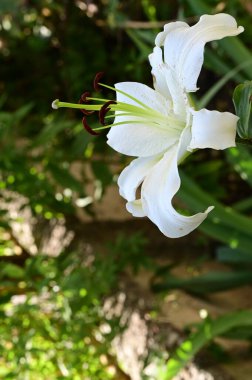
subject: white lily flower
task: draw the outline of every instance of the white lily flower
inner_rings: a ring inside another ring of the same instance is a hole
[[[227,112],[210,111],[206,109],[195,110],[190,103],[189,93],[197,91],[197,81],[203,62],[204,47],[207,42],[221,39],[228,36],[235,36],[244,31],[243,27],[238,27],[234,18],[226,13],[212,15],[203,15],[197,24],[191,27],[183,22],[172,22],[164,26],[164,31],[157,35],[153,52],[149,57],[154,79],[154,89],[140,83],[130,82],[117,83],[114,88],[100,83],[101,73],[97,74],[94,81],[95,91],[100,86],[116,91],[117,97],[116,102],[107,99],[93,98],[86,92],[82,94],[79,104],[68,103],[55,100],[52,104],[52,108],[67,107],[79,109],[84,113],[83,124],[86,130],[92,134],[97,134],[96,130],[112,127],[108,134],[108,144],[117,151],[124,154],[137,157],[120,175],[118,181],[120,193],[127,201],[126,207],[129,212],[138,217],[148,216],[166,236],[175,238],[183,236],[189,233],[202,223],[213,207],[209,207],[203,212],[189,217],[179,214],[172,205],[172,199],[179,189],[180,181],[178,166],[194,149],[202,149],[206,148],[221,149],[235,146],[236,128],[238,117],[231,113]],[[85,118],[94,111],[99,111],[99,118],[104,127],[91,129]],[[105,119],[115,118],[113,123],[105,126]],[[140,187],[140,197],[137,197],[137,191]],[[98,104],[89,104],[95,100]],[[108,111],[112,111],[112,115],[107,115]]]
[[[226,112],[210,111],[206,109],[195,110],[190,103],[188,93],[197,91],[197,81],[203,62],[204,47],[207,42],[221,39],[228,36],[235,36],[243,31],[243,27],[238,27],[234,18],[227,14],[203,15],[197,24],[191,27],[183,22],[172,22],[164,26],[164,31],[158,34],[155,41],[156,46],[149,58],[154,79],[154,90],[141,83],[129,82],[119,83],[115,85],[117,93],[117,104],[111,106],[111,110],[115,110],[115,119],[108,134],[108,144],[118,152],[131,156],[136,156],[129,166],[124,169],[118,180],[121,195],[127,200],[127,210],[135,216],[140,217],[147,216],[166,236],[175,238],[183,236],[189,233],[202,223],[213,207],[209,207],[203,212],[188,217],[180,214],[173,208],[172,201],[180,186],[180,179],[178,171],[178,165],[192,150],[205,148],[222,149],[235,146],[236,125],[239,118],[232,113]],[[137,199],[137,189],[141,186],[140,197]]]

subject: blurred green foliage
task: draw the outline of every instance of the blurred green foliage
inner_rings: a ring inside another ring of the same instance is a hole
[[[167,21],[181,19],[193,24],[202,13],[226,12],[233,15],[246,31],[238,37],[208,44],[205,53],[205,63],[199,82],[200,90],[195,102],[202,106],[233,111],[232,94],[236,84],[252,80],[251,45],[252,37],[250,2],[234,0],[228,2],[192,0],[171,1],[167,0],[85,0],[1,0],[0,5],[0,198],[1,205],[0,218],[0,311],[2,322],[0,326],[0,377],[7,379],[108,379],[114,376],[109,370],[111,362],[116,365],[110,353],[110,342],[121,329],[119,319],[108,320],[102,313],[103,298],[116,288],[119,274],[128,266],[135,272],[143,265],[157,269],[144,253],[144,239],[138,234],[126,238],[120,237],[107,247],[108,256],[96,254],[90,262],[78,251],[65,251],[55,258],[40,254],[34,256],[20,246],[12,232],[11,222],[17,219],[10,216],[9,207],[17,195],[22,196],[21,209],[28,205],[35,220],[71,219],[79,208],[93,216],[93,203],[99,201],[125,163],[124,158],[112,152],[106,144],[105,134],[95,138],[83,131],[79,112],[71,110],[52,112],[51,101],[56,98],[68,101],[77,101],[83,92],[92,90],[92,81],[97,71],[105,71],[104,81],[111,85],[117,82],[131,80],[152,85],[148,58],[156,34]],[[250,282],[250,268],[252,260],[251,212],[252,208],[251,188],[252,184],[251,147],[239,145],[225,153],[202,151],[192,155],[185,166],[180,197],[192,211],[199,211],[212,204],[216,205],[215,210],[201,227],[203,232],[224,245],[217,250],[217,260],[230,264],[230,271],[225,278],[218,272],[185,281],[173,277],[164,270],[159,285],[164,292],[178,287],[192,293],[200,285],[201,293],[224,290]],[[194,335],[186,360],[197,351],[193,345]],[[100,328],[104,323],[109,333],[103,335]],[[200,334],[201,346],[209,340]],[[181,362],[176,361],[177,369],[185,363]]]
[[[225,315],[214,320],[207,318],[199,325],[197,331],[192,333],[189,337],[189,339],[184,341],[179,347],[172,358],[168,361],[168,365],[160,371],[160,380],[172,380],[174,377],[186,364],[204,345],[215,337],[221,335],[226,335],[228,331],[230,335],[239,339],[239,332],[244,331],[248,333],[251,329],[252,321],[252,310],[247,310],[245,311],[237,312]],[[238,326],[241,329],[234,331]],[[247,336],[251,337],[251,332]]]
[[[95,253],[87,255],[78,252],[64,251],[57,257],[50,257],[46,255],[38,255],[26,259],[23,266],[5,260],[0,273],[1,284],[0,291],[0,313],[2,321],[0,327],[0,378],[22,380],[26,378],[33,379],[57,379],[66,378],[79,380],[86,378],[109,379],[115,378],[119,370],[116,366],[116,362],[110,351],[110,342],[123,328],[119,316],[107,314],[103,311],[103,298],[109,296],[117,283],[120,272],[128,265],[136,269],[143,265],[142,254],[145,242],[141,235],[131,237],[119,236],[109,250],[108,254]]]
[[[252,83],[251,81],[237,86],[235,90],[233,99],[236,110],[236,113],[239,118],[237,129],[237,132],[241,138],[248,139],[252,138],[252,117],[251,112],[252,90]]]

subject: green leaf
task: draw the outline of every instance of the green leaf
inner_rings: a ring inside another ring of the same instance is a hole
[[[20,6],[20,4],[15,0],[1,0],[0,7],[0,16],[1,16],[5,13],[11,13],[15,11],[15,14]]]
[[[240,327],[236,327],[227,332],[222,335],[226,338],[227,338],[235,340],[252,340],[252,331],[251,326],[244,326]]]
[[[7,292],[9,293],[5,293],[5,294],[0,296],[0,305],[4,305],[8,303],[14,294],[11,292]],[[2,317],[1,314],[0,317]]]
[[[142,59],[146,59],[150,53],[152,49],[149,44],[146,43],[143,38],[141,34],[134,30],[128,29],[127,32],[128,35],[132,40],[138,48],[140,50],[141,56]]]
[[[232,62],[225,62],[222,57],[219,57],[216,53],[216,51],[214,51],[206,45],[204,56],[205,57],[204,66],[210,70],[214,72],[219,76],[224,74],[224,76],[232,70],[233,70],[233,66]],[[238,83],[240,83],[246,80],[246,74],[245,76],[239,72],[238,72],[234,74],[233,80],[237,82]]]
[[[219,247],[217,250],[217,257],[219,261],[227,263],[235,263],[233,264],[241,263],[252,264],[252,255],[245,252],[240,249],[233,249],[229,247]]]
[[[206,14],[210,12],[211,8],[204,1],[200,0],[190,0],[186,1],[188,2],[195,14],[201,14],[206,13]]]
[[[248,197],[250,198],[246,198],[239,201],[234,204],[233,203],[233,208],[237,211],[242,212],[252,209],[252,197]]]
[[[216,292],[223,291],[241,286],[252,283],[252,271],[241,271],[239,272],[212,272],[204,274],[199,276],[186,279],[179,278],[172,275],[166,275],[164,282],[155,283],[153,286],[153,291],[165,291],[175,289],[182,289],[188,292],[195,294],[203,294]]]
[[[92,161],[91,163],[92,169],[96,179],[99,179],[97,180],[101,181],[102,187],[104,189],[113,182],[113,175],[110,170],[107,164],[103,162],[99,161]]]
[[[232,148],[226,151],[226,153],[228,160],[233,166],[234,170],[240,175],[241,179],[242,179],[247,182],[252,186],[252,157],[251,150],[247,146],[239,144],[236,148]]]
[[[246,139],[252,138],[252,114],[251,110],[252,96],[252,81],[246,82],[237,86],[234,91],[233,97],[233,101],[235,106],[237,116],[240,118],[237,125],[237,131],[240,137]]]
[[[184,193],[190,194],[191,204],[192,202],[195,209],[195,206],[201,208],[205,206],[213,205],[215,208],[209,215],[210,219],[215,220],[215,224],[220,224],[220,222],[230,227],[235,227],[239,231],[243,232],[251,236],[252,226],[252,220],[240,214],[234,210],[230,207],[224,206],[213,197],[205,191],[198,186],[195,182],[183,173],[181,171],[180,175],[182,179],[182,183],[184,188]]]
[[[252,242],[252,238],[234,228],[231,228],[222,224],[221,223],[217,224],[212,220],[208,217],[204,222],[199,228],[203,232],[209,236],[224,243],[229,245],[232,248],[237,248],[242,250],[251,256],[251,246]]]
[[[226,53],[235,63],[240,64],[240,62],[245,62],[251,60],[252,56],[250,51],[243,43],[238,37],[234,37],[230,38],[224,39],[219,42],[220,45]],[[245,66],[243,69],[244,75],[245,73],[248,78],[252,78],[252,67],[251,65],[249,66]]]
[[[199,326],[198,330],[194,333],[186,340],[182,343],[176,351],[174,355],[170,358],[165,369],[162,370],[159,377],[162,380],[172,380],[175,375],[188,363],[201,348],[212,340],[217,336],[224,334],[233,329],[237,327],[245,327],[249,326],[252,327],[252,310],[245,310],[243,311],[236,312],[222,316],[215,320],[207,319]]]
[[[14,117],[15,122],[19,122],[25,117],[26,117],[33,107],[33,103],[28,103],[21,107],[13,114],[13,119]]]
[[[75,124],[73,121],[65,120],[67,121],[58,121],[54,120],[54,121],[46,125],[44,128],[35,140],[32,145],[35,146],[43,145],[44,144],[52,141],[55,136],[64,130],[65,130],[69,128],[73,128]]]
[[[51,162],[48,165],[48,169],[49,169],[52,175],[54,180],[64,188],[70,188],[75,191],[81,193],[82,193],[84,188],[82,184],[71,174],[69,170],[62,167]]]
[[[252,225],[251,217],[249,218],[240,214],[230,207],[224,206],[208,193],[200,188],[193,180],[188,177],[181,171],[180,174],[182,181],[182,187],[179,193],[180,198],[190,206],[194,212],[197,212],[205,209],[212,204],[215,208],[211,211],[205,221],[200,225],[200,229],[209,235],[227,244],[231,247],[241,249],[251,255],[252,235],[251,237]]]
[[[250,50],[246,47],[240,39],[236,37],[231,37],[233,38],[228,37],[218,42],[218,43],[229,57],[230,57],[232,61],[239,65],[242,62],[249,61],[252,57]],[[201,0],[187,0],[190,6],[193,10],[196,15],[209,14],[213,13],[211,7]],[[249,79],[252,77],[252,65],[243,68],[243,71]]]
[[[0,272],[0,276],[1,278],[8,277],[16,279],[20,279],[24,278],[25,272],[21,267],[11,263],[8,263],[3,266]]]
[[[198,103],[198,108],[200,109],[205,107],[227,82],[231,79],[235,77],[235,75],[245,67],[252,64],[252,57],[249,61],[243,62],[238,65],[233,69],[228,71],[223,77],[212,86],[200,100]],[[239,126],[239,124],[241,120],[239,120],[238,124]],[[236,88],[239,87],[238,85]],[[237,114],[239,117],[238,113]]]

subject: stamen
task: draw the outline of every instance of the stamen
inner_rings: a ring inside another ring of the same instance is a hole
[[[105,125],[105,115],[112,109],[108,106],[112,104],[117,104],[117,102],[113,100],[109,100],[111,101],[106,102],[101,108],[99,112],[99,120],[102,125]]]
[[[78,104],[69,103],[56,100],[52,103],[52,107],[56,109],[62,107],[66,107],[80,109],[84,115],[82,122],[84,127],[87,132],[93,135],[98,135],[97,131],[120,125],[135,124],[150,124],[154,127],[166,130],[172,130],[176,133],[180,133],[184,127],[184,122],[176,117],[173,113],[164,114],[157,110],[148,106],[136,98],[132,95],[125,92],[114,87],[109,86],[99,82],[104,72],[100,72],[96,74],[94,81],[94,86],[95,90],[99,91],[101,87],[107,88],[123,95],[122,101],[111,100],[99,98],[92,98],[88,91],[82,94]],[[92,128],[87,124],[86,116],[93,114],[96,110],[99,112],[99,120],[102,126],[97,128]],[[109,121],[113,118],[115,118],[114,122],[110,125]],[[133,101],[134,102],[127,102],[127,98]],[[88,104],[95,100],[95,104]]]
[[[86,99],[88,98],[87,97],[91,96],[90,95],[90,93],[86,91],[87,92],[84,92],[81,96],[80,100],[84,103],[88,103],[90,101]]]
[[[88,95],[87,100],[99,102],[103,102],[102,103],[109,101],[109,99],[100,98],[96,98],[90,97]]]
[[[113,127],[115,127],[119,125],[132,124],[136,124],[138,123],[143,124],[143,121],[137,120],[130,120],[126,122],[125,121],[114,123],[100,127],[94,128],[93,131],[95,131],[107,129]]]
[[[130,99],[131,99],[140,105],[144,108],[151,110],[153,110],[153,109],[149,107],[145,104],[136,98],[129,94],[125,92],[114,87],[112,87],[102,83],[99,83],[100,86],[104,87],[116,92],[120,93],[125,96],[129,98]]]
[[[105,72],[98,72],[95,77],[93,82],[93,86],[96,91],[99,92],[100,90],[100,86],[99,82],[102,77],[103,77],[104,73]]]
[[[83,125],[86,131],[92,135],[95,135],[96,136],[100,134],[98,133],[91,128],[88,124],[86,120],[86,117],[83,117],[82,122]]]
[[[85,104],[89,103],[89,100],[86,98],[90,96],[90,93],[88,92],[84,92],[81,96],[81,97],[78,103],[81,104]],[[90,111],[83,109],[79,110],[85,115],[87,116],[93,114],[94,112],[95,111]]]

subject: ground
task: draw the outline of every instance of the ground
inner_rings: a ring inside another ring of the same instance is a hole
[[[143,268],[136,274],[129,270],[124,271],[121,275],[116,291],[104,301],[104,314],[120,315],[127,327],[122,336],[118,336],[114,342],[114,352],[122,368],[119,372],[122,379],[140,380],[143,367],[147,363],[145,374],[149,376],[155,371],[155,360],[149,363],[147,359],[151,352],[161,352],[169,354],[174,348],[185,336],[185,327],[201,320],[203,311],[207,311],[213,318],[235,310],[252,307],[251,290],[249,286],[210,295],[206,298],[200,298],[178,290],[168,292],[162,295],[153,293],[151,286],[153,279],[153,272],[147,268]],[[113,242],[119,234],[130,236],[139,230],[148,240],[145,254],[156,264],[164,266],[176,262],[175,274],[184,277],[213,270],[228,270],[228,268],[216,262],[210,255],[214,253],[213,246],[197,231],[188,236],[180,239],[169,239],[162,235],[154,225],[146,219],[139,219],[133,218],[125,211],[124,202],[119,196],[117,186],[110,187],[101,203],[95,204],[96,214],[95,219],[82,213],[63,222],[52,221],[47,225],[31,225],[31,218],[28,210],[23,210],[25,222],[20,230],[18,223],[13,225],[15,237],[20,241],[22,246],[30,246],[36,244],[33,248],[35,255],[37,250],[41,249],[53,255],[58,255],[63,245],[77,247],[86,255],[99,251],[104,253],[104,260],[106,260],[106,251],[105,247],[108,241]],[[247,344],[241,341],[235,342],[218,338],[217,342],[228,352],[229,360],[224,363],[219,363],[204,350],[175,380],[249,380],[252,376],[252,361]],[[16,212],[12,202],[12,212]],[[202,260],[203,255],[208,258]]]

